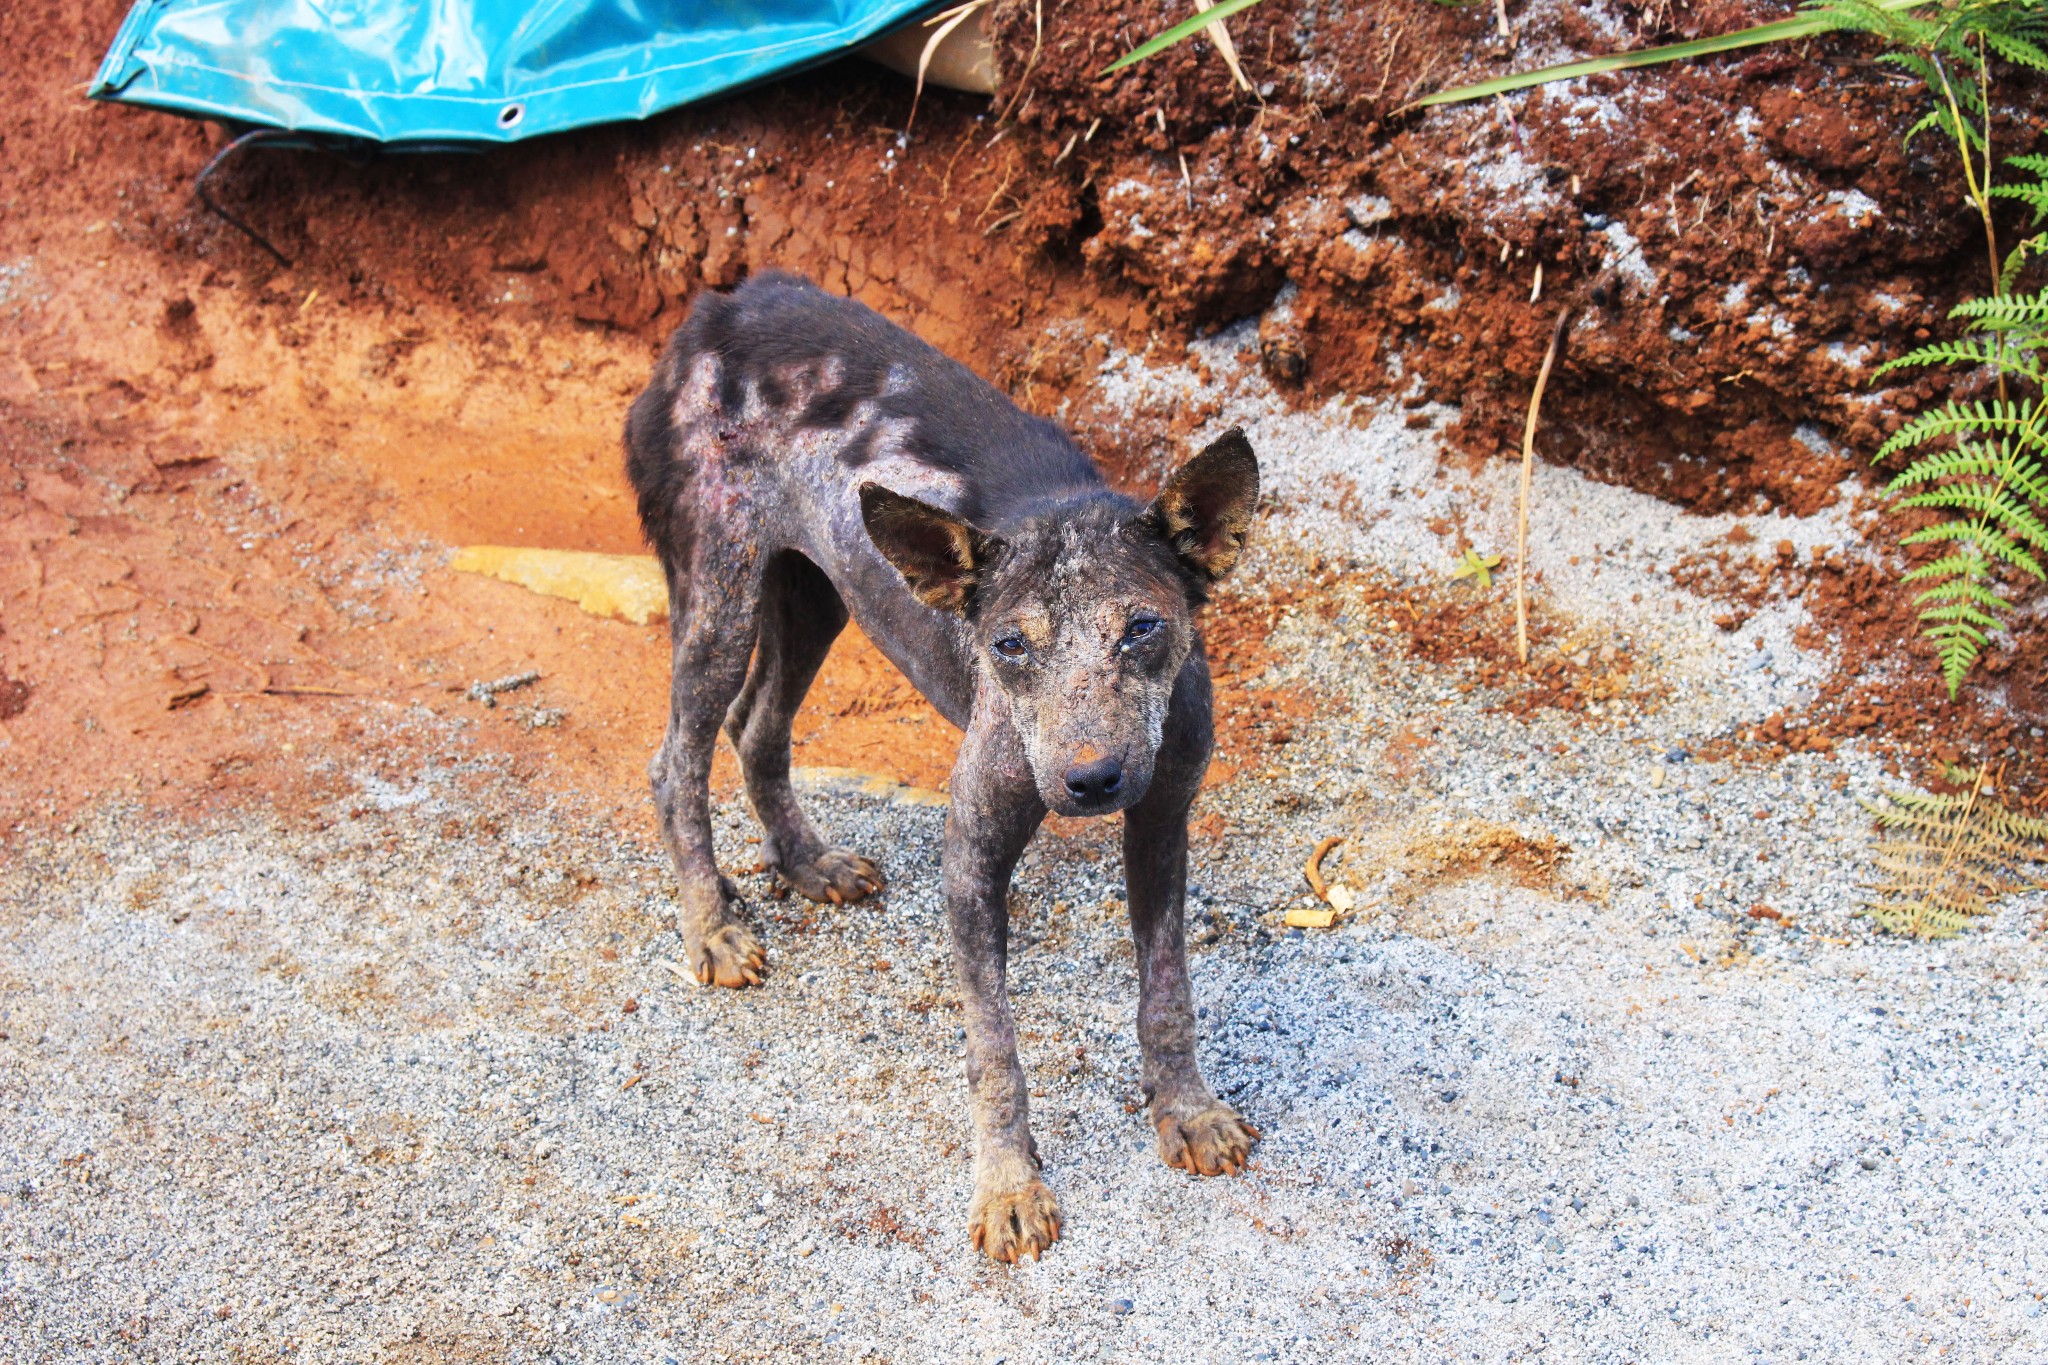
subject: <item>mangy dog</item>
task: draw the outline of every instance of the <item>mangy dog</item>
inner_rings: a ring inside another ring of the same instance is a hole
[[[1144,508],[1111,490],[1087,456],[1053,423],[1024,414],[990,385],[870,310],[793,277],[770,274],[698,301],[629,414],[625,447],[643,526],[668,575],[673,629],[672,718],[650,771],[656,805],[681,884],[679,923],[696,976],[725,987],[759,984],[765,951],[735,912],[737,893],[714,864],[707,784],[720,722],[739,753],[750,803],[765,829],[763,857],[786,884],[812,900],[851,901],[881,889],[882,877],[869,859],[825,841],[800,809],[790,785],[791,719],[848,615],[963,735],[944,836],[943,883],[962,998],[976,1157],[972,1242],[1000,1261],[1039,1253],[1060,1235],[1058,1205],[1042,1181],[1005,983],[1007,892],[1014,865],[1049,809],[1068,815],[1124,814],[1125,873],[1138,971],[1143,1083],[1166,1162],[1205,1175],[1237,1172],[1259,1133],[1214,1094],[1199,1072],[1183,934],[1188,812],[1212,750],[1211,685],[1193,613],[1240,556],[1258,497],[1258,463],[1241,432],[1231,431],[1183,465]]]

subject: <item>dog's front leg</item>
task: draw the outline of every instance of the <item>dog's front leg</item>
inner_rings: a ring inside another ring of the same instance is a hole
[[[1138,1029],[1143,1061],[1143,1085],[1159,1137],[1160,1154],[1169,1165],[1200,1175],[1236,1174],[1260,1134],[1231,1107],[1218,1100],[1200,1073],[1196,1055],[1196,1023],[1185,951],[1184,912],[1188,855],[1187,817],[1210,751],[1207,678],[1205,672],[1193,686],[1184,677],[1152,788],[1126,815],[1123,842],[1127,893],[1139,979]]]
[[[998,1261],[1037,1255],[1059,1237],[1060,1225],[1056,1200],[1040,1178],[1036,1145],[1029,1131],[1027,1083],[1017,1054],[1016,1032],[1006,988],[1007,899],[1013,867],[1045,813],[1015,732],[978,705],[953,773],[943,852],[943,881],[956,968],[961,985],[966,1041],[966,1068],[975,1141],[975,1183],[968,1223],[973,1244]]]

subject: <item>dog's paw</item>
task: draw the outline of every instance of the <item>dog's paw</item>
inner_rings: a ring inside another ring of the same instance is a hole
[[[1161,1155],[1167,1165],[1203,1176],[1237,1174],[1245,1164],[1252,1146],[1262,1135],[1226,1104],[1214,1102],[1190,1115],[1160,1114],[1156,1120]]]
[[[881,873],[872,861],[847,849],[834,847],[823,850],[811,858],[794,858],[775,865],[776,875],[795,892],[813,901],[846,904],[882,891],[884,884]]]
[[[727,923],[717,927],[689,948],[692,969],[701,984],[731,988],[759,985],[765,969],[765,951],[752,933],[739,923]]]
[[[974,1246],[995,1260],[1010,1264],[1028,1256],[1035,1259],[1061,1235],[1060,1215],[1055,1197],[1043,1182],[1033,1177],[1020,1188],[992,1192],[977,1188],[969,1213],[970,1236]]]

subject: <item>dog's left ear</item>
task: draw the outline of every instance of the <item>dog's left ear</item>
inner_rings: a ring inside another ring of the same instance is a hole
[[[1173,548],[1179,559],[1207,583],[1221,579],[1240,559],[1259,496],[1259,472],[1256,457],[1241,429],[1232,428],[1175,472],[1142,518]]]

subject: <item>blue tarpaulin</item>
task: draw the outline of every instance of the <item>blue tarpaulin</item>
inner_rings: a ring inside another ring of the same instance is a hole
[[[930,0],[533,0],[139,0],[127,16],[88,94],[233,123],[390,144],[501,143],[603,122],[640,119],[841,53],[933,7]]]

